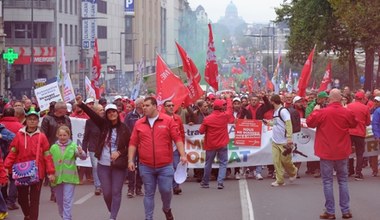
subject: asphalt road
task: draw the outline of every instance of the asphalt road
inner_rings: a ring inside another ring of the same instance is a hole
[[[202,189],[197,182],[191,179],[182,185],[183,195],[173,195],[172,205],[173,213],[177,220],[263,220],[311,220],[318,219],[324,208],[324,198],[322,188],[321,179],[304,174],[304,162],[301,168],[301,178],[295,182],[282,187],[271,187],[272,178],[259,181],[254,179],[226,180],[224,189],[219,191],[216,187],[216,182],[210,182],[210,189]],[[369,167],[363,171],[365,177],[364,181],[356,181],[351,177],[349,183],[351,202],[351,210],[355,219],[362,220],[380,220],[380,177],[371,177]],[[73,214],[73,219],[88,220],[103,220],[108,219],[109,215],[101,196],[93,196],[93,187],[90,183],[76,187]],[[126,198],[127,185],[124,185],[122,205],[117,219],[134,220],[144,220],[143,197],[137,197],[130,199]],[[60,219],[56,204],[49,201],[51,190],[47,187],[43,187],[40,205],[40,220]],[[158,191],[156,195],[155,219],[160,220],[165,219],[161,209],[161,203]],[[339,207],[338,187],[335,182],[334,188],[337,220],[342,218]],[[15,220],[23,220],[22,210],[18,210],[10,211],[8,219]]]

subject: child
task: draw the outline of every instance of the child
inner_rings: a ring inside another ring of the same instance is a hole
[[[79,183],[79,178],[75,162],[77,156],[81,159],[86,159],[86,154],[81,147],[76,145],[75,143],[70,140],[71,133],[70,128],[64,125],[59,127],[56,134],[58,139],[56,143],[51,146],[50,151],[52,155],[55,168],[56,172],[55,173],[56,178],[54,183],[52,184],[55,194],[60,216],[65,220],[72,220],[71,212],[72,206],[74,199],[74,193],[75,185]]]

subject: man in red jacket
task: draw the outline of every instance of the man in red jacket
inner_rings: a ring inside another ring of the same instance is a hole
[[[229,115],[232,114],[232,106],[231,101],[228,94],[227,97],[227,101],[220,99],[215,100],[213,106],[214,111],[208,116],[204,120],[200,127],[199,131],[201,134],[205,134],[204,141],[204,149],[206,152],[206,159],[203,178],[202,177],[201,186],[203,188],[209,188],[209,181],[211,172],[212,164],[217,154],[219,163],[219,170],[217,179],[218,185],[217,189],[223,189],[224,187],[223,182],[226,175],[226,172],[228,160],[228,153],[227,146],[229,142],[228,128],[227,128],[229,120]],[[225,105],[227,105],[227,110],[225,113]]]
[[[185,135],[183,123],[180,116],[174,113],[174,103],[170,100],[166,100],[168,101],[165,101],[163,105],[164,105],[165,113],[171,117],[173,118],[179,129],[183,144],[185,140]],[[178,150],[175,144],[173,142],[173,167],[175,171],[178,164],[180,161],[180,155]],[[174,181],[174,178],[173,181],[173,193],[176,195],[180,195],[178,194],[182,193],[182,189],[180,188],[179,184]]]
[[[165,114],[159,113],[157,107],[157,100],[151,96],[144,99],[143,109],[145,116],[137,121],[134,127],[130,140],[128,152],[128,167],[130,171],[135,171],[135,165],[134,160],[138,147],[139,159],[139,167],[140,175],[143,181],[145,192],[144,202],[145,214],[145,219],[149,220],[153,220],[154,202],[154,196],[158,184],[158,186],[163,204],[163,210],[167,220],[173,220],[174,218],[171,211],[172,183],[174,177],[173,160],[173,148],[172,144],[174,141],[180,154],[180,160],[183,164],[187,163],[187,159],[184,148],[184,145],[177,125],[173,118]]]
[[[365,144],[366,128],[370,124],[371,120],[370,115],[370,109],[365,103],[366,101],[364,92],[359,91],[355,95],[355,101],[347,105],[347,108],[353,112],[356,118],[357,126],[354,128],[349,129],[349,133],[351,137],[351,143],[355,146],[356,158],[355,180],[363,180],[362,168],[363,164],[363,156],[365,148]],[[350,166],[353,170],[353,159],[350,159]]]
[[[342,96],[339,89],[331,89],[329,97],[329,105],[325,108],[313,111],[306,120],[307,125],[312,128],[317,128],[314,147],[315,153],[320,159],[320,167],[325,198],[325,205],[326,211],[320,215],[320,219],[335,219],[335,208],[333,188],[333,171],[336,170],[336,175],[339,185],[339,202],[342,214],[342,218],[347,219],[352,218],[349,206],[348,173],[348,159],[351,152],[351,141],[349,131],[350,128],[354,128],[357,124],[354,113],[341,105]]]

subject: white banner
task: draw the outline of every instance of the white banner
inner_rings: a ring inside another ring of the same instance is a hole
[[[71,74],[65,74],[64,76],[63,93],[62,95],[64,99],[64,102],[67,103],[73,100],[75,100],[75,95],[71,80],[70,75]]]
[[[86,97],[89,98],[91,97],[92,98],[96,99],[96,95],[95,91],[91,85],[91,82],[87,76],[85,76],[85,83]]]
[[[261,147],[241,146],[238,147],[234,145],[234,138],[235,128],[233,123],[228,126],[230,141],[228,145],[228,156],[229,162],[228,167],[242,167],[272,164],[272,151],[271,142],[272,132],[271,127],[263,126],[262,128]],[[205,158],[205,152],[203,149],[204,140],[203,139],[204,135],[199,134],[199,129],[200,125],[184,125],[186,140],[185,147],[189,163],[188,168],[204,168]],[[304,127],[301,131],[293,135],[293,141],[297,146],[297,150],[308,156],[307,158],[293,152],[293,162],[317,161],[320,159],[314,155],[314,151],[315,129],[312,129]],[[78,145],[82,146],[83,137],[84,133],[85,119],[71,118],[73,133],[73,139]],[[370,125],[367,130],[366,146],[364,156],[372,156],[380,154],[378,143],[374,140]],[[78,161],[78,163],[87,165],[85,161]],[[216,163],[214,167],[218,167]],[[354,154],[351,155],[353,158]]]
[[[35,92],[36,98],[41,111],[43,111],[49,109],[49,106],[50,102],[55,101],[62,101],[62,99],[61,94],[59,90],[58,83],[56,82],[54,82],[49,84],[38,88],[34,90]]]

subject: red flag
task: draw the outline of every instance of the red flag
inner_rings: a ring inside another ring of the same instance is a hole
[[[266,81],[266,89],[272,91],[274,91],[274,86],[270,79],[269,79],[267,70],[265,69],[263,69],[264,73],[265,73]]]
[[[171,100],[175,106],[173,111],[176,111],[185,100],[188,95],[189,91],[182,82],[180,78],[173,73],[167,66],[161,57],[157,54],[156,73],[156,96],[159,106],[163,104],[167,100]]]
[[[95,39],[94,54],[92,61],[92,77],[91,84],[94,90],[95,90],[96,98],[97,99],[99,99],[101,94],[99,88],[99,84],[98,79],[99,81],[100,75],[101,65],[98,50],[97,39]]]
[[[210,23],[208,24],[209,30],[209,38],[208,47],[206,64],[205,73],[205,81],[212,87],[217,91],[218,91],[218,83],[217,79],[218,75],[218,66],[216,62],[216,58],[215,51],[213,36],[211,24]]]
[[[326,70],[321,83],[318,91],[319,92],[323,91],[328,90],[328,87],[332,81],[331,63],[331,61],[330,59],[326,68]]]
[[[186,86],[189,92],[188,94],[189,94],[185,101],[185,105],[188,106],[190,105],[199,99],[203,94],[204,93],[202,89],[199,84],[199,83],[201,79],[200,75],[196,66],[189,56],[187,54],[185,50],[176,42],[177,47],[183,63],[183,70],[186,74],[187,75],[188,81]]]
[[[306,61],[302,70],[298,84],[298,93],[297,95],[301,97],[305,97],[306,93],[306,89],[308,85],[311,75],[313,60],[314,53],[315,49],[315,46],[309,55],[307,60]]]
[[[192,60],[188,55],[184,49],[176,42],[177,47],[183,63],[183,70],[186,74],[188,79],[192,79],[194,81],[198,83],[201,81],[201,77],[198,70],[196,66]]]

